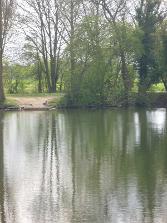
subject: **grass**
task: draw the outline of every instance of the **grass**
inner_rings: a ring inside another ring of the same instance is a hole
[[[0,101],[0,109],[10,109],[10,108],[14,109],[18,109],[20,107],[16,104],[18,103],[13,99],[9,98],[11,99],[7,98],[6,97],[5,101],[1,102],[3,101]]]
[[[65,107],[66,103],[65,102],[65,94],[56,94],[54,99],[53,99],[49,101],[49,107],[57,108],[60,107]]]
[[[52,96],[56,96],[54,97],[61,95],[61,93],[25,93],[21,94],[6,94],[6,97],[11,97],[9,98],[14,97],[43,97]]]

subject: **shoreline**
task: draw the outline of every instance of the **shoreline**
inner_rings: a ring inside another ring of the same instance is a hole
[[[60,110],[85,109],[96,110],[100,109],[123,108],[121,109],[130,108],[146,108],[150,109],[163,108],[167,108],[167,93],[165,92],[160,92],[152,93],[150,92],[146,94],[146,95],[142,97],[137,94],[132,94],[127,104],[125,100],[120,98],[117,102],[115,100],[115,103],[110,102],[102,104],[95,103],[93,104],[71,104],[67,102],[69,101],[64,100],[64,97],[58,95],[52,96],[51,95],[45,96],[25,96],[19,97],[16,95],[8,96],[4,103],[0,103],[0,111],[45,111]]]
[[[112,106],[60,106],[56,107],[40,108],[24,108],[24,109],[16,107],[12,107],[1,108],[0,106],[0,112],[25,112],[23,111],[31,112],[44,111],[53,111],[68,110],[66,111],[75,110],[97,110],[114,109],[127,109],[132,108],[151,109],[167,109],[167,106],[114,106],[110,105]]]

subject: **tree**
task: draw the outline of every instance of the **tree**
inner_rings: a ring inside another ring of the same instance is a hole
[[[38,50],[39,49],[33,46],[35,45],[30,42],[29,44],[25,44],[23,48],[23,58],[25,58],[27,64],[28,61],[29,66],[31,63],[31,65],[33,64],[35,69],[33,70],[36,71],[32,73],[34,73],[34,78],[38,80],[38,93],[42,93],[43,92],[45,87],[44,88],[43,79],[43,73],[45,72],[44,69],[44,64],[42,63],[42,59]]]
[[[155,34],[157,26],[162,22],[164,17],[161,9],[162,1],[160,0],[140,0],[139,6],[136,9],[136,20],[140,29],[143,33],[142,40],[141,40],[143,47],[143,52],[140,57],[137,58],[139,77],[139,92],[141,93],[145,93],[146,91],[150,86],[150,85],[156,81],[159,75],[158,70],[158,66],[155,55],[154,51],[155,47]]]
[[[8,38],[9,31],[13,23],[12,24],[12,20],[14,15],[15,5],[15,1],[13,0],[0,0],[0,99],[2,102],[5,98],[4,92],[3,79],[3,58],[4,50],[7,40],[7,36]]]
[[[162,80],[163,83],[166,90],[167,92],[167,23],[165,20],[160,27],[158,27],[156,34],[156,43],[155,50],[156,60],[158,64],[159,73],[160,73],[159,79]]]
[[[63,44],[61,32],[62,32],[62,27],[60,21],[59,2],[56,0],[41,0],[43,1],[35,0],[25,0],[24,3],[28,6],[28,10],[22,5],[20,6],[24,13],[21,16],[21,26],[26,36],[26,40],[30,42],[36,50],[36,55],[41,58],[44,65],[45,74],[45,78],[47,85],[48,90],[50,93],[56,92],[57,83],[59,75],[59,63],[61,52],[61,48]]]
[[[128,11],[127,8],[127,0],[114,0],[110,1],[106,0],[100,0],[101,4],[102,5],[105,17],[110,24],[111,24],[113,32],[116,37],[115,42],[118,46],[118,52],[121,64],[121,71],[124,88],[125,94],[126,99],[128,100],[128,96],[132,86],[130,77],[128,69],[127,62],[126,47],[124,43],[125,41],[127,32],[126,31],[126,16]],[[120,29],[120,23],[122,24]]]
[[[68,57],[69,61],[69,65],[70,77],[69,86],[70,94],[72,94],[72,97],[76,97],[78,93],[78,87],[76,83],[77,78],[76,69],[76,60],[77,62],[76,53],[76,45],[74,44],[75,38],[76,29],[79,18],[81,21],[84,15],[78,16],[83,13],[81,13],[81,0],[66,0],[64,1],[60,1],[61,18],[61,22],[64,28],[63,38],[67,47],[66,49],[67,49],[69,55]]]

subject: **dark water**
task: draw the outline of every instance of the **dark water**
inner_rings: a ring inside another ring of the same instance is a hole
[[[74,223],[78,222],[95,223],[156,223],[167,222],[167,113],[165,109],[153,110],[149,111],[143,110],[131,110],[78,111],[58,112],[31,112],[9,113],[0,113],[0,222],[15,223]]]

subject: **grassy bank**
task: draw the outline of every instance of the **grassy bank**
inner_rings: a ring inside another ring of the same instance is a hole
[[[119,97],[112,101],[103,103],[98,102],[88,103],[77,103],[73,101],[71,101],[67,95],[63,94],[40,94],[12,95],[8,95],[6,96],[6,100],[4,102],[0,102],[0,110],[18,110],[20,106],[21,107],[19,103],[14,99],[19,97],[19,100],[25,100],[26,97],[30,102],[35,99],[38,100],[36,101],[41,100],[37,98],[41,97],[43,101],[51,96],[52,98],[48,100],[48,110],[51,109],[61,109],[82,108],[97,108],[118,107],[126,107],[131,106],[135,107],[136,106],[152,108],[167,108],[167,93],[159,93],[155,92],[157,93],[147,93],[147,94],[143,96],[138,96],[140,95],[134,93],[130,95],[128,102],[127,104],[127,102],[123,96]],[[38,109],[38,106],[34,108]]]
[[[126,107],[131,106],[136,107],[134,106],[139,107],[158,108],[167,108],[167,93],[159,93],[155,92],[151,93],[149,92],[143,96],[140,96],[136,93],[131,94],[128,101],[128,104],[126,100],[123,96],[116,99],[112,101],[103,103],[90,103],[92,104],[87,103],[83,104],[84,103],[76,103],[72,101],[70,101],[68,97],[65,95],[63,95],[58,98],[54,99],[49,102],[49,106],[53,108],[64,108],[68,109],[73,108],[98,108],[117,107]]]
[[[0,110],[18,110],[19,108],[19,106],[15,100],[10,98],[11,99],[7,98],[6,99],[6,100],[2,102],[1,100],[0,103]]]
[[[64,94],[58,93],[24,93],[22,94],[6,94],[6,98],[10,98],[21,97],[45,97],[49,96],[58,97],[60,94],[60,96]]]

